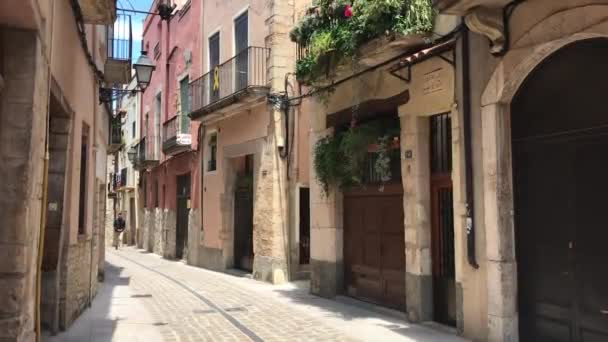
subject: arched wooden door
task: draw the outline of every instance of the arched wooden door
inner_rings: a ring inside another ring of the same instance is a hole
[[[520,332],[520,341],[608,341],[608,40],[589,40],[569,46],[557,52],[536,69],[523,84],[511,107],[516,245],[518,271],[518,289]]]

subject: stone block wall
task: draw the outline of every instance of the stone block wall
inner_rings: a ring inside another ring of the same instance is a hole
[[[80,239],[78,242],[67,247],[63,269],[62,290],[60,309],[60,328],[63,330],[70,326],[75,319],[85,310],[94,294],[93,288],[96,286],[95,281],[92,282],[92,273],[96,275],[97,271],[95,265],[91,266],[91,247],[92,239]]]
[[[162,209],[158,208],[154,208],[154,218],[152,224],[152,228],[154,233],[154,237],[153,252],[159,255],[163,255],[164,236],[163,225],[162,226],[163,220],[163,214]]]
[[[201,243],[202,239],[201,224],[201,217],[200,212],[197,208],[193,208],[189,210],[188,221],[188,230],[187,253],[186,260],[189,265],[197,265],[198,263],[199,247]]]
[[[154,216],[152,211],[146,208],[143,209],[142,219],[143,225],[142,223],[143,235],[143,248],[149,252],[153,252],[154,246],[154,226],[155,228],[154,221],[153,216]]]
[[[0,342],[34,341],[36,272],[37,267],[39,228],[41,210],[45,125],[48,101],[48,67],[42,53],[41,44],[34,31],[0,28],[0,72],[5,83],[0,93],[0,180],[0,246],[0,257],[3,261],[0,265]]]
[[[176,226],[177,220],[175,211],[167,209],[162,210],[162,220],[160,223],[163,233],[162,256],[169,259],[174,259],[176,250]]]
[[[258,174],[255,178],[254,187],[253,241],[254,253],[253,278],[266,281],[277,284],[287,281],[289,273],[287,265],[288,250],[287,231],[287,199],[285,166],[278,154],[277,146],[273,137],[275,131],[272,126],[262,153],[256,154]],[[269,115],[274,115],[271,110]]]

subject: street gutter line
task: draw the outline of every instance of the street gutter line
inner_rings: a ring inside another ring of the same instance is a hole
[[[222,309],[217,305],[207,298],[197,292],[191,288],[187,286],[175,279],[165,274],[140,263],[130,258],[117,254],[114,252],[109,252],[111,254],[124,259],[133,263],[147,270],[155,273],[169,280],[187,291],[209,306],[217,311],[226,319],[231,323],[244,334],[249,337],[252,341],[259,342],[264,342],[263,339],[241,323],[235,318]]]

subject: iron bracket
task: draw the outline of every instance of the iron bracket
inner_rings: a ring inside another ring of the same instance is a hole
[[[390,69],[390,74],[402,80],[407,83],[411,83],[411,65],[409,64],[405,66],[400,66],[391,70]],[[407,75],[404,76],[398,72],[406,68],[407,68]]]

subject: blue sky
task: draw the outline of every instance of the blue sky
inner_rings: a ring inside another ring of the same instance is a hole
[[[133,61],[135,62],[140,55],[142,35],[143,33],[143,22],[146,16],[145,14],[138,14],[130,12],[126,12],[131,15],[132,25],[133,46],[132,44]],[[154,0],[118,0],[117,4],[119,8],[128,9],[134,9],[140,11],[149,11],[151,4]]]

